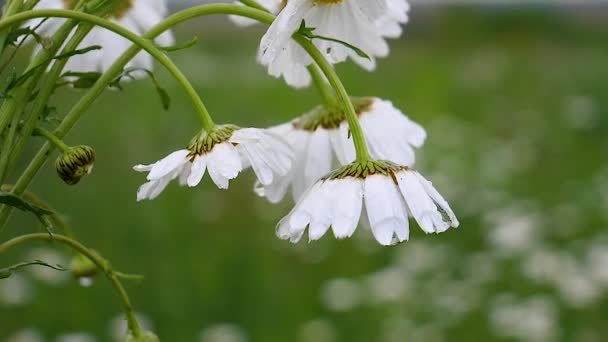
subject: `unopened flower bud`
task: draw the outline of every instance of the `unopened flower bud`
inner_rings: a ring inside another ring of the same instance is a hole
[[[158,342],[160,341],[158,337],[152,332],[148,331],[144,331],[140,337],[135,337],[130,333],[126,336],[125,342]]]
[[[77,255],[71,260],[69,269],[73,276],[78,279],[85,278],[90,278],[94,276],[98,273],[98,267],[88,258],[83,255]]]
[[[76,185],[84,175],[90,174],[94,166],[96,154],[93,148],[83,145],[71,147],[71,148],[58,157],[55,163],[56,170],[60,178],[66,183],[70,185]]]

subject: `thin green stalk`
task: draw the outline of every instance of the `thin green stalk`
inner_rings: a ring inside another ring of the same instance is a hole
[[[188,20],[202,16],[221,14],[232,14],[247,17],[268,24],[272,23],[274,16],[265,12],[238,5],[226,4],[208,4],[192,7],[176,13],[167,18],[153,28],[142,37],[146,39],[151,40],[173,27]],[[118,76],[129,61],[141,51],[141,46],[134,45],[119,57],[114,63],[98,80],[70,111],[59,126],[55,133],[58,137],[63,138],[112,81]],[[46,161],[53,148],[53,144],[45,143],[39,150],[15,185],[13,192],[18,195],[22,194]],[[12,212],[12,207],[2,206],[0,210],[0,234]],[[0,21],[0,31],[6,24]],[[32,18],[22,18],[21,20],[33,19]],[[41,11],[36,11],[38,17]]]
[[[271,24],[275,17],[269,13],[244,6],[229,4],[206,4],[192,7],[173,14],[157,25],[143,36],[147,39],[152,39],[174,26],[191,19],[203,16],[219,14],[237,15],[253,19],[266,24]],[[138,46],[132,46],[108,69],[88,92],[72,109],[64,119],[55,134],[59,137],[63,137],[76,123],[82,115],[131,59],[142,49]],[[319,59],[323,63],[319,65],[338,94],[341,101],[345,103],[345,111],[350,124],[354,127],[353,136],[358,135],[355,139],[358,155],[368,156],[365,141],[361,139],[362,132],[357,120],[355,112],[349,97],[334,70],[318,51]],[[24,192],[27,187],[44,164],[53,148],[52,144],[46,143],[36,154],[16,184],[13,193],[19,195]],[[0,209],[0,233],[5,225],[12,211],[11,207],[5,206]],[[370,159],[361,157],[360,161]],[[317,49],[309,42],[313,50]],[[0,20],[0,31],[3,24]]]
[[[326,105],[332,107],[337,105],[337,102],[333,92],[328,86],[323,75],[316,64],[312,64],[308,66],[309,72],[317,89],[318,90]],[[252,8],[268,12],[268,10],[261,5],[255,0],[240,0],[241,3]]]
[[[323,75],[316,64],[310,64],[308,68],[314,83],[316,87],[324,101],[326,105],[331,107],[339,105],[336,97],[332,89],[327,84]]]
[[[252,8],[257,9],[263,11],[267,11],[265,7],[258,3],[257,1],[253,0],[240,0],[241,3]]]
[[[21,10],[21,6],[23,5],[23,1],[21,0],[12,0],[5,4],[5,5],[2,17],[5,18],[10,16],[16,13]],[[3,54],[7,37],[9,32],[8,31],[0,33],[0,56]]]
[[[343,106],[355,147],[357,159],[358,162],[365,163],[370,160],[370,158],[365,138],[354,107],[346,90],[339,77],[333,67],[311,41],[302,36],[295,35],[294,38],[306,51],[317,64],[327,78]]]
[[[32,59],[25,72],[31,71],[34,67],[38,69],[34,74],[21,85],[16,88],[9,91],[4,101],[0,107],[0,132],[4,131],[5,128],[12,119],[14,114],[20,111],[25,105],[25,103],[42,76],[50,62],[50,58],[57,52],[66,38],[78,23],[70,20],[63,24],[56,32],[53,36],[51,47],[47,49],[43,49]],[[12,26],[20,22],[11,19],[25,13],[20,13],[0,21],[0,23],[11,22],[13,24],[5,25],[0,25],[0,33]]]
[[[12,150],[8,169],[11,170],[30,140],[33,131],[40,119],[47,106],[49,100],[55,88],[56,82],[60,77],[63,70],[69,59],[61,59],[54,62],[43,83],[40,89],[32,108],[30,116],[25,121],[21,129],[21,135],[19,140]],[[76,50],[84,38],[86,37],[93,27],[92,25],[84,24],[79,26],[75,32],[70,38],[61,52],[61,54],[67,53]]]
[[[14,144],[15,139],[19,124],[20,119],[20,115],[13,115],[13,117],[7,134],[4,140],[2,141],[3,145],[0,152],[0,183],[3,183],[6,176],[8,172],[9,166],[10,156],[11,150]]]
[[[56,136],[51,132],[39,126],[34,128],[33,134],[36,135],[43,137],[58,148],[63,152],[68,152],[70,151],[70,147],[64,143],[61,139]]]
[[[76,11],[59,9],[48,9],[46,10],[36,10],[17,14],[0,21],[0,31],[4,30],[5,28],[25,20],[42,17],[54,17],[75,19],[97,25],[113,32],[127,39],[145,50],[157,60],[170,72],[191,98],[193,100],[195,108],[200,116],[204,127],[208,131],[213,129],[214,124],[205,106],[200,97],[185,75],[181,71],[153,42],[136,34],[122,26],[100,17]]]
[[[12,239],[4,243],[0,244],[0,253],[6,252],[9,249],[23,243],[37,240],[62,243],[73,250],[85,256],[101,270],[102,270],[114,288],[123,304],[130,332],[137,338],[142,337],[142,330],[136,318],[135,313],[127,293],[124,287],[118,278],[117,274],[112,268],[111,264],[96,252],[88,248],[77,241],[65,236],[54,234],[53,236],[43,233],[23,235]]]

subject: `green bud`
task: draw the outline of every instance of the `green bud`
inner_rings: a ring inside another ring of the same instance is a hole
[[[84,175],[90,174],[94,165],[96,155],[94,149],[88,146],[82,145],[71,148],[58,157],[55,163],[56,170],[60,178],[66,183],[70,185],[76,185]]]
[[[83,278],[87,277],[89,278],[94,276],[98,273],[98,269],[96,265],[88,258],[81,254],[76,256],[71,260],[69,269],[72,274],[77,278]]]
[[[125,340],[125,342],[158,342],[160,341],[158,337],[152,332],[148,331],[144,331],[140,337],[138,338],[134,337],[131,333],[128,334]]]

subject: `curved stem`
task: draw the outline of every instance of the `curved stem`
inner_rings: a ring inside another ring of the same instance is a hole
[[[13,167],[19,157],[30,139],[33,132],[48,104],[48,101],[56,87],[57,80],[59,79],[64,68],[69,59],[59,59],[54,62],[46,76],[43,83],[40,88],[29,117],[24,119],[24,123],[21,129],[21,137],[11,152],[11,157],[9,165],[9,170]],[[61,54],[69,53],[77,49],[80,44],[89,33],[94,26],[85,24],[78,27],[63,48]]]
[[[310,56],[319,66],[336,92],[338,98],[342,104],[349,126],[350,131],[352,135],[356,151],[357,161],[361,163],[366,163],[370,158],[365,138],[354,107],[345,88],[333,67],[315,46],[312,42],[304,37],[298,35],[294,35],[294,39],[305,49]]]
[[[153,39],[167,30],[181,23],[194,18],[210,15],[223,14],[243,16],[267,24],[271,24],[276,16],[266,12],[245,6],[229,4],[206,4],[192,7],[173,14],[157,25],[144,35],[144,39]],[[106,71],[88,92],[72,109],[65,118],[55,133],[61,139],[76,123],[87,109],[120,72],[127,63],[142,49],[138,46],[132,46]],[[367,147],[360,137],[362,133],[356,118],[356,114],[345,90],[329,63],[320,56],[326,66],[324,72],[331,82],[342,87],[342,92],[337,92],[341,101],[345,103],[347,117],[354,127],[357,132],[361,133],[357,135],[356,146],[360,146],[356,153],[367,156]],[[15,185],[13,192],[18,195],[23,193],[47,159],[53,146],[48,143],[42,146]],[[0,210],[0,232],[10,216],[12,208],[4,205]],[[362,146],[364,152],[359,152]],[[314,45],[310,44],[315,51]],[[334,76],[327,76],[328,73]],[[364,160],[369,158],[361,158]]]
[[[119,279],[116,273],[112,268],[109,262],[103,258],[97,253],[84,246],[80,242],[64,236],[55,234],[52,237],[47,234],[41,233],[20,236],[12,239],[4,243],[0,244],[0,253],[6,252],[9,249],[23,243],[36,240],[58,242],[63,244],[86,257],[92,262],[101,270],[102,270],[115,289],[118,294],[120,299],[123,303],[128,323],[129,330],[136,338],[142,336],[142,332],[136,317],[132,306],[126,291]]]
[[[239,0],[243,5],[254,8],[259,10],[266,11],[266,8],[254,0]]]
[[[53,17],[77,19],[86,22],[91,23],[109,30],[127,39],[145,50],[163,65],[174,77],[180,84],[191,98],[197,111],[201,117],[205,130],[213,130],[214,124],[202,100],[187,78],[175,64],[152,42],[148,39],[141,37],[120,25],[99,17],[80,12],[70,10],[54,9],[48,9],[46,10],[35,10],[17,14],[6,18],[0,21],[0,31],[17,23],[27,20],[42,17]]]
[[[327,105],[331,107],[338,105],[336,97],[334,93],[331,88],[327,84],[323,75],[316,64],[312,64],[307,67],[310,73],[314,83],[325,103]]]
[[[41,136],[45,138],[50,142],[57,147],[63,152],[69,152],[70,148],[69,146],[64,143],[61,139],[56,136],[51,132],[41,127],[36,127],[33,132],[34,136],[35,135]]]

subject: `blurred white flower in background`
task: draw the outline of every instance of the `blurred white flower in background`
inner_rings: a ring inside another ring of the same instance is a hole
[[[113,341],[120,342],[124,341],[126,335],[128,331],[128,324],[125,316],[122,312],[110,320],[108,327],[109,334]],[[139,312],[136,312],[135,315],[143,331],[154,331],[154,326],[152,322],[148,316]]]
[[[66,271],[59,271],[46,267],[36,265],[27,268],[28,273],[35,279],[51,286],[59,286],[66,283],[71,277],[70,272]],[[51,248],[40,247],[31,249],[28,251],[24,259],[27,260],[41,260],[51,265],[58,265],[67,268],[69,265],[69,260],[67,256]]]
[[[494,248],[494,252],[500,257],[510,258],[530,250],[537,244],[540,232],[539,220],[537,212],[526,212],[518,207],[514,206],[512,207],[498,210],[485,215],[485,220],[490,227],[488,239]]]
[[[45,341],[43,336],[37,329],[31,328],[26,328],[12,334],[8,336],[5,342],[43,342]]]
[[[332,311],[341,312],[351,311],[361,304],[362,296],[362,289],[358,282],[354,280],[343,278],[339,278],[330,280],[324,283],[321,288],[321,301],[325,306],[328,309]]]
[[[300,326],[298,333],[298,342],[333,342],[338,341],[338,333],[336,328],[334,324],[330,321],[326,319],[322,318],[318,318],[304,323]]]
[[[405,296],[412,294],[414,285],[408,275],[408,273],[397,267],[392,266],[370,274],[367,277],[368,296],[366,296],[370,302],[376,304],[395,303],[403,300]]]
[[[34,295],[34,288],[31,282],[31,280],[20,274],[15,273],[7,279],[2,279],[0,282],[0,305],[9,306],[23,306],[29,304]]]
[[[199,335],[198,342],[247,342],[248,340],[247,336],[244,330],[239,326],[235,324],[229,323],[223,323],[214,325],[204,328]]]
[[[95,27],[79,45],[79,49],[96,45],[100,45],[102,49],[89,52],[85,54],[71,57],[64,70],[78,72],[102,72],[108,69],[127,49],[131,47],[132,43],[124,38],[103,28]],[[141,36],[165,18],[168,12],[165,0],[128,0],[111,16],[110,20]],[[127,64],[125,68],[142,68],[150,70],[153,68],[153,58],[145,52],[141,52]],[[72,7],[72,1],[58,0],[41,0],[34,9],[62,9]],[[39,33],[43,35],[52,35],[63,23],[66,19],[52,18],[41,24]],[[172,32],[168,31],[155,38],[155,42],[161,46],[170,46],[174,44]],[[29,21],[28,25],[32,28],[39,24],[41,19]],[[135,72],[133,76],[142,76],[146,74]]]
[[[557,305],[548,297],[536,296],[521,300],[510,294],[496,296],[493,306],[490,310],[490,322],[493,329],[498,336],[515,338],[532,342],[554,341],[560,337],[559,321]]]
[[[94,336],[88,333],[82,332],[69,332],[71,333],[66,333],[59,336],[55,339],[55,342],[94,342],[99,341]]]

